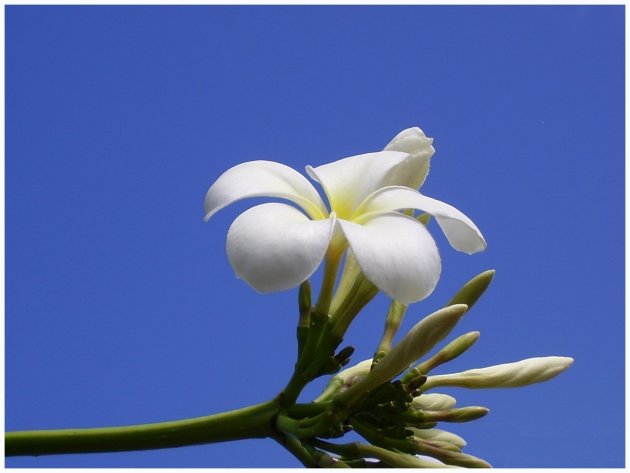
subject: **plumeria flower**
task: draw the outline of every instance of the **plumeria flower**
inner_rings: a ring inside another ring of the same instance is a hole
[[[298,207],[282,203],[268,203],[256,206],[239,215],[230,227],[227,238],[227,254],[235,273],[259,292],[272,292],[295,287],[310,277],[316,270],[326,255],[340,256],[349,245],[364,274],[376,287],[397,301],[407,304],[427,297],[437,284],[442,267],[436,244],[423,223],[400,212],[405,209],[416,209],[433,215],[453,247],[469,254],[485,249],[485,240],[475,224],[460,211],[445,203],[420,194],[417,189],[425,180],[434,150],[432,142],[419,128],[410,128],[398,134],[383,151],[354,156],[317,167],[306,166],[307,175],[320,184],[329,203],[329,209],[318,192],[306,178],[290,167],[271,161],[252,161],[235,166],[220,176],[208,191],[205,200],[205,221],[227,205],[245,198],[266,196],[290,201]]]

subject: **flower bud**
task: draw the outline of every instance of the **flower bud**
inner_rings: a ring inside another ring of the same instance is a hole
[[[476,331],[472,332],[469,332],[457,338],[451,342],[429,359],[416,366],[417,367],[413,370],[419,373],[426,374],[438,366],[454,359],[466,351],[478,340],[480,333]]]
[[[332,378],[322,393],[318,397],[314,402],[320,402],[330,398],[335,394],[348,388],[354,383],[358,382],[369,373],[372,363],[372,359],[370,358],[359,363],[340,372]]]
[[[407,392],[412,393],[419,391],[419,388],[425,383],[427,379],[427,375],[418,375],[406,384],[406,388]],[[417,395],[418,396],[421,394],[421,390]]]
[[[466,283],[446,305],[447,306],[455,304],[467,304],[470,309],[477,301],[489,286],[495,274],[495,270],[488,270],[481,273]]]
[[[370,445],[364,447],[366,456],[367,454],[374,458],[377,458],[387,465],[393,468],[454,468],[454,467],[443,463],[434,458],[426,456],[417,456],[405,453],[397,452]]]
[[[489,408],[478,406],[469,406],[465,407],[443,411],[422,411],[421,416],[424,423],[438,422],[442,421],[447,422],[466,422],[475,420],[485,416],[489,413]]]
[[[348,363],[352,354],[353,354],[355,350],[354,346],[346,346],[346,347],[339,351],[334,357],[334,361],[342,365],[342,366]]]
[[[497,365],[479,369],[474,369],[452,374],[430,376],[423,387],[424,391],[437,386],[446,386],[465,387],[474,389],[485,388],[499,388],[518,387],[541,382],[551,379],[571,366],[573,358],[552,356],[526,359],[518,362]]]
[[[428,352],[434,345],[447,336],[467,310],[467,305],[459,304],[444,308],[428,316],[414,326],[402,340],[382,359],[378,363],[361,382],[355,384],[341,395],[339,401],[348,403],[354,396],[362,396],[372,389],[387,382],[409,367],[409,365]]]
[[[372,361],[371,357],[361,362],[338,373],[335,377],[341,379],[345,384],[349,384],[354,381],[358,380],[367,375],[370,371]]]
[[[409,430],[412,431],[414,436],[431,442],[438,441],[452,444],[454,446],[460,450],[467,445],[467,442],[461,437],[453,433],[443,430],[435,428],[427,429],[421,429],[410,427]]]
[[[421,439],[418,439],[414,442],[417,449],[417,453],[428,455],[438,459],[443,462],[450,465],[455,465],[465,467],[489,468],[492,466],[482,459],[466,454],[443,449],[433,445],[428,442]]]
[[[423,410],[436,411],[448,410],[454,407],[456,403],[456,399],[449,395],[434,393],[420,395],[412,400],[412,407]]]

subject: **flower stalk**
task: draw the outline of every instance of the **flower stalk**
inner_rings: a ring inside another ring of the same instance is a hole
[[[262,438],[270,436],[274,430],[273,420],[280,408],[278,401],[274,399],[263,403],[219,414],[175,421],[115,427],[7,432],[5,436],[5,454],[8,456],[108,452],[159,449],[236,440],[250,438]]]
[[[391,349],[393,340],[398,331],[403,319],[408,306],[394,300],[391,303],[386,318],[384,332],[376,352],[375,359],[375,363],[388,353]]]

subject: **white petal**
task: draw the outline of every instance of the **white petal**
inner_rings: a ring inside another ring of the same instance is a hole
[[[432,145],[433,139],[427,137],[421,129],[416,127],[403,130],[392,139],[384,149],[387,151],[399,151],[409,153],[414,161],[414,166],[412,171],[408,175],[408,180],[405,182],[399,182],[398,185],[402,185],[416,189],[420,188],[424,182],[429,171],[430,159],[436,151]]]
[[[310,277],[320,264],[325,254],[334,226],[334,217],[322,220],[310,220],[298,210],[288,205],[279,203],[269,203],[253,207],[240,215],[230,227],[227,238],[227,252],[229,260],[237,276],[243,279],[259,292],[273,292],[295,287]]]
[[[484,250],[487,246],[484,237],[473,222],[459,210],[441,201],[425,196],[414,190],[399,186],[391,186],[377,191],[364,200],[356,212],[352,219],[361,221],[370,218],[370,214],[410,208],[421,210],[434,216],[442,229],[451,245],[456,249],[471,254]]]
[[[414,219],[395,212],[379,215],[362,225],[346,221],[338,220],[360,266],[367,279],[392,298],[405,304],[420,300],[428,296],[436,286],[441,270],[440,258],[434,241],[423,224]]]
[[[399,185],[404,185],[415,164],[411,156],[406,153],[390,151],[383,151],[344,158],[335,162],[313,168],[307,165],[306,172],[315,180],[321,184],[333,209],[339,218],[348,218],[365,197],[384,186]]]
[[[229,169],[218,178],[207,192],[204,205],[206,213],[204,219],[206,221],[219,210],[236,201],[246,198],[265,196],[287,199],[299,205],[314,219],[326,218],[328,214],[325,206],[317,191],[306,178],[293,169],[282,164],[270,161],[252,161],[243,163]]]

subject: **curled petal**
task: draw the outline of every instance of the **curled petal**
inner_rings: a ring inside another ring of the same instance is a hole
[[[411,156],[414,163],[413,169],[408,173],[406,181],[397,183],[397,185],[402,185],[416,189],[420,188],[424,182],[429,171],[430,159],[436,151],[432,145],[433,139],[427,137],[421,129],[416,127],[403,130],[392,139],[384,149],[387,151],[399,151],[407,153]]]
[[[407,153],[391,151],[382,151],[344,158],[335,162],[316,167],[307,166],[306,171],[312,178],[321,184],[327,196],[331,206],[339,218],[348,218],[365,197],[384,186],[403,185],[407,181],[409,173],[413,171],[415,163],[411,156]]]
[[[409,208],[421,210],[434,216],[445,234],[450,244],[457,250],[471,254],[484,250],[487,246],[484,237],[473,222],[459,210],[443,202],[423,195],[412,189],[400,186],[389,186],[376,191],[364,200],[353,216],[353,220],[357,219],[362,220],[369,219],[371,215],[384,212]]]
[[[246,198],[266,196],[286,199],[293,202],[302,207],[311,218],[316,219],[326,218],[328,214],[327,209],[317,191],[306,178],[290,167],[275,162],[262,160],[243,163],[229,169],[220,176],[209,189],[206,195],[204,204],[206,221],[219,210],[236,201]]]
[[[428,296],[436,286],[441,270],[440,258],[434,241],[424,225],[414,219],[398,213],[391,212],[376,216],[362,225],[342,220],[338,220],[358,263],[367,279],[393,299],[405,304],[420,300]]]
[[[327,249],[335,223],[334,217],[322,220],[310,220],[300,211],[286,204],[269,203],[256,206],[246,211],[237,218],[230,227],[227,238],[227,252],[229,260],[237,276],[243,279],[259,292],[273,292],[295,287],[310,277],[321,263]]]

